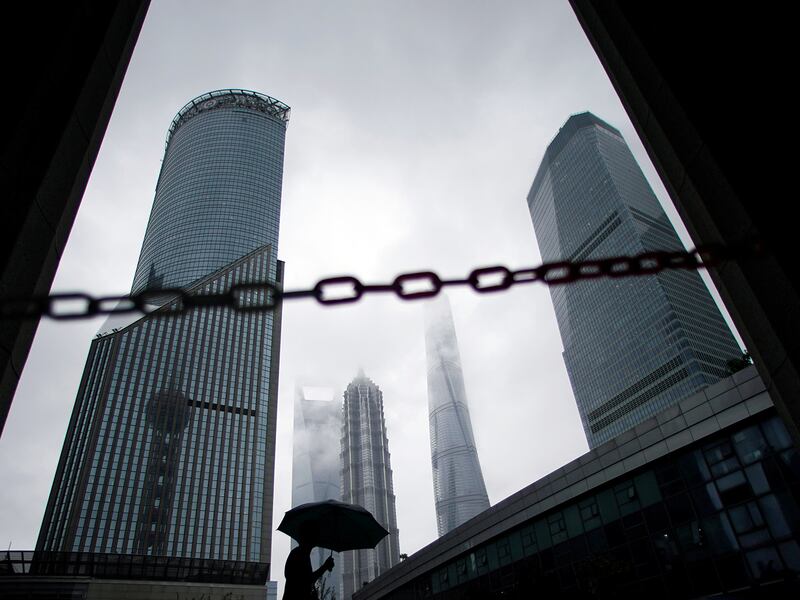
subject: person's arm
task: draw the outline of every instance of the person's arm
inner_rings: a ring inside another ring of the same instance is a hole
[[[329,556],[320,568],[312,573],[313,581],[315,582],[323,575],[326,570],[331,571],[334,566],[334,561],[332,557],[333,556]]]

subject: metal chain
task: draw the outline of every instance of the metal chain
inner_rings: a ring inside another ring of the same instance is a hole
[[[94,297],[84,293],[65,293],[23,298],[0,298],[0,319],[24,319],[44,316],[60,320],[88,318],[93,316],[138,312],[170,315],[201,307],[226,307],[240,312],[273,310],[283,299],[312,298],[324,306],[356,302],[366,294],[391,293],[404,301],[435,297],[444,287],[467,286],[479,293],[499,292],[520,284],[540,282],[550,285],[568,284],[583,280],[652,275],[668,269],[694,270],[716,265],[724,261],[758,257],[764,254],[763,245],[756,240],[731,246],[713,245],[702,246],[689,251],[655,251],[632,256],[621,256],[575,262],[564,261],[545,263],[537,267],[515,270],[500,266],[477,268],[464,279],[443,279],[430,270],[400,274],[389,284],[366,284],[351,275],[321,279],[312,289],[284,291],[274,282],[236,284],[224,293],[204,294],[175,289],[150,290],[132,295]]]

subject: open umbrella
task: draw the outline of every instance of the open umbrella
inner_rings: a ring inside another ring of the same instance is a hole
[[[372,548],[389,533],[375,520],[372,514],[361,506],[333,500],[303,504],[286,512],[277,529],[290,536],[300,543],[330,549],[337,552],[348,550]]]

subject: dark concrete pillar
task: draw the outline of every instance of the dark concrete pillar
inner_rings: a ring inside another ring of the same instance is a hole
[[[3,78],[11,87],[4,97],[7,126],[1,136],[0,185],[3,195],[0,223],[0,296],[28,296],[48,293],[105,131],[149,4],[149,0],[86,0],[43,5],[35,3],[19,4],[3,18],[1,39],[4,67]],[[0,433],[4,424],[39,321],[0,321]]]

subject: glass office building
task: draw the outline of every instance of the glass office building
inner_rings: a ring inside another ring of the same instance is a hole
[[[257,573],[259,579],[268,575],[271,545],[275,427],[281,310],[237,312],[227,307],[208,307],[173,313],[178,301],[166,291],[152,296],[166,303],[143,318],[111,317],[92,342],[37,544],[38,551],[173,557],[215,561],[221,571]],[[133,290],[179,288],[190,294],[225,293],[237,284],[281,283],[283,266],[276,258],[284,134],[289,107],[258,93],[225,89],[199,97],[181,110],[172,125]],[[265,302],[266,292],[257,287],[239,297],[244,304]]]
[[[425,328],[430,438],[434,489],[438,532],[441,536],[490,507],[489,501],[475,443],[468,406],[457,339],[449,300],[445,294],[440,294],[437,298],[425,304]]]
[[[341,498],[340,481],[341,476],[340,447],[342,420],[342,404],[333,397],[335,393],[332,387],[312,386],[298,384],[295,388],[293,439],[292,483],[292,507],[311,502]]]
[[[278,246],[279,224],[285,135],[290,109],[284,104],[263,94],[242,90],[221,90],[201,95],[179,110],[169,129],[166,151],[156,188],[155,197],[132,286],[133,293],[152,288],[182,288],[264,245]]]
[[[478,517],[416,553],[358,593],[355,600],[450,600],[474,598],[526,599],[533,597],[599,598],[790,598],[800,592],[800,456],[753,366],[637,425],[638,435],[630,430],[497,504]]]
[[[342,405],[332,387],[296,383],[295,392],[293,426],[292,493],[291,504],[292,508],[308,503],[341,498],[341,456],[340,449],[342,426]],[[326,589],[336,589],[336,597],[341,598],[340,582],[341,563],[337,562],[333,570],[324,574]],[[311,552],[312,569],[318,569],[329,556],[329,551],[322,548],[316,548]],[[296,542],[292,540],[292,547],[297,546]]]
[[[397,526],[395,499],[386,425],[384,417],[382,392],[374,382],[359,371],[358,375],[347,387],[344,394],[341,447],[341,485],[343,501],[360,505],[367,509],[389,533],[374,549],[355,550],[342,553],[342,578],[343,600],[350,600],[354,592],[373,579],[399,562],[399,534]]]
[[[698,273],[684,270],[669,270],[655,275],[614,279],[601,279],[549,287],[564,347],[563,356],[589,445],[594,448],[697,390],[729,375],[727,361],[741,356],[740,349]],[[571,116],[548,147],[528,196],[528,204],[542,258],[545,262],[566,260],[575,261],[661,250],[684,250],[681,243],[619,131],[588,112]]]

